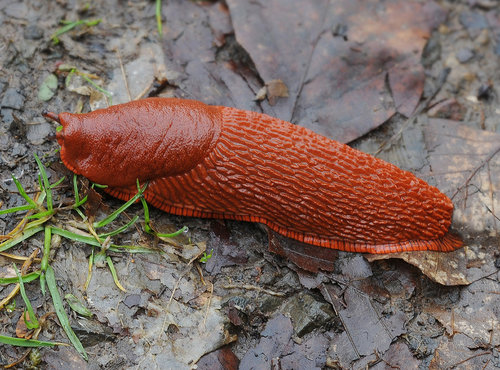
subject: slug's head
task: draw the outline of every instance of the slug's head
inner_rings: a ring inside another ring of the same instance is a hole
[[[114,106],[84,114],[60,113],[43,112],[44,116],[61,124],[62,128],[57,130],[56,138],[61,147],[61,158],[65,165],[73,172],[84,176],[94,182],[112,187],[127,187],[135,184],[137,179],[142,182],[182,173],[191,169],[202,160],[215,145],[220,133],[220,113],[216,107],[211,107],[196,101],[164,98],[152,98]]]

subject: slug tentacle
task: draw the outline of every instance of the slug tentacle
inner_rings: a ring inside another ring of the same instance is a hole
[[[449,233],[453,206],[448,197],[407,171],[301,127],[263,114],[226,107],[211,107],[195,101],[156,98],[121,105],[79,116],[59,114],[65,132],[58,139],[61,144],[63,161],[70,169],[100,183],[110,185],[106,192],[125,201],[135,194],[135,177],[150,182],[144,196],[153,206],[177,215],[230,219],[264,223],[277,232],[306,243],[353,252],[385,253],[421,250],[451,251],[461,246],[461,240]],[[83,134],[98,147],[89,154],[81,155]],[[102,171],[106,178],[96,176]],[[137,150],[144,144],[146,150]]]

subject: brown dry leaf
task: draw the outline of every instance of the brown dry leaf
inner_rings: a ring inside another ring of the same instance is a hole
[[[283,81],[279,79],[275,79],[270,81],[266,83],[267,92],[267,96],[270,104],[274,106],[279,98],[284,98],[289,97],[288,90],[287,86],[286,85]]]
[[[467,278],[465,273],[467,266],[466,254],[463,248],[453,252],[444,254],[439,252],[429,252],[425,251],[419,252],[409,252],[380,255],[364,255],[369,262],[386,259],[397,258],[401,259],[418,268],[427,276],[432,280],[440,284],[449,286],[458,285],[467,285],[471,283]]]
[[[198,369],[210,369],[233,370],[238,370],[239,360],[229,347],[226,346],[221,348],[206,355],[201,358],[196,365]]]
[[[409,116],[414,110],[423,90],[424,75],[420,60],[420,55],[432,29],[438,26],[445,18],[445,12],[433,2],[422,3],[414,1],[354,1],[350,0],[305,2],[298,0],[273,0],[263,3],[240,0],[227,0],[237,40],[249,54],[264,82],[280,78],[288,86],[290,98],[280,99],[271,111],[264,111],[285,120],[295,122],[342,142],[349,142],[366,133],[387,120],[397,111]]]
[[[382,357],[383,361],[369,368],[372,370],[393,369],[418,369],[420,364],[420,363],[414,356],[406,345],[401,342],[396,342],[391,345],[389,349]]]
[[[27,329],[25,320],[24,319],[24,314],[20,316],[18,321],[16,325],[16,335],[18,338],[22,338],[29,339],[31,336],[31,330]],[[26,312],[26,319],[30,320],[30,316],[28,312]]]

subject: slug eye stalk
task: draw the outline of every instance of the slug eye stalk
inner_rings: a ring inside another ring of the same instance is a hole
[[[43,111],[42,112],[42,116],[46,118],[50,119],[60,124],[61,123],[57,114],[45,110]]]

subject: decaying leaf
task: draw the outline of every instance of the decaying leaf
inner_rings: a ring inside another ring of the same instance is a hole
[[[409,116],[414,110],[423,90],[424,73],[420,63],[420,55],[431,31],[445,19],[446,13],[433,2],[399,1],[329,1],[325,0],[310,2],[282,0],[273,0],[263,3],[240,0],[227,0],[237,40],[246,50],[264,81],[282,79],[289,90],[289,98],[278,100],[268,113],[288,121],[296,122],[322,134],[343,142],[351,141],[383,123],[397,111]],[[339,28],[343,34],[339,38]],[[387,76],[390,88],[386,84]]]

